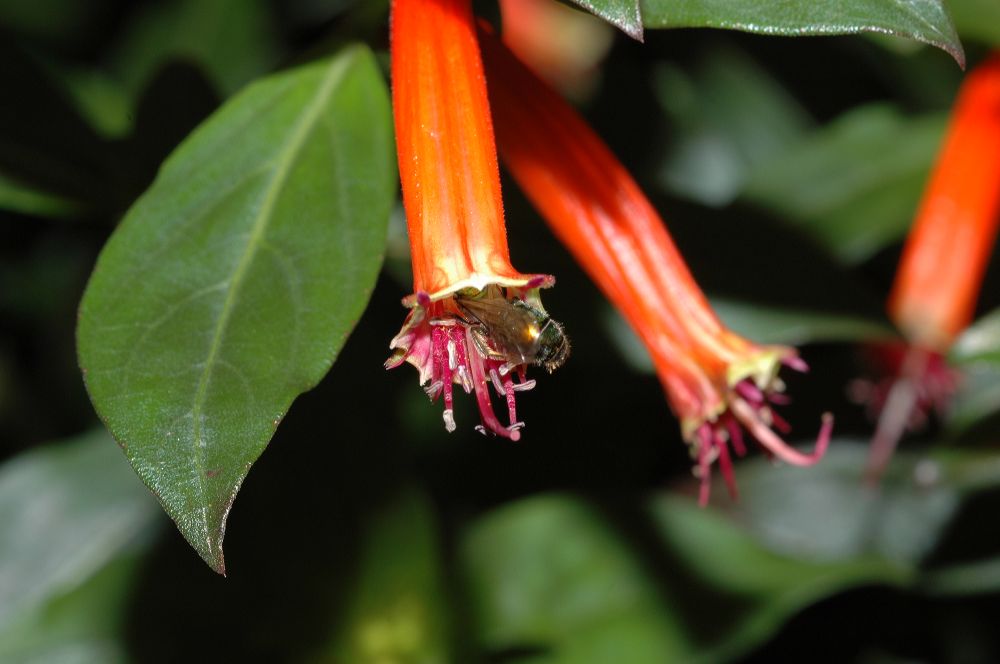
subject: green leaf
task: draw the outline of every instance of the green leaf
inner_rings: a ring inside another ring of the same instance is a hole
[[[226,517],[240,485],[296,396],[312,387],[326,374],[367,302],[381,263],[387,222],[394,195],[394,167],[388,94],[370,51],[356,45],[336,57],[271,76],[245,89],[201,126],[168,158],[154,184],[134,205],[101,254],[81,304],[77,349],[91,400],[145,483],[154,491],[189,542],[215,570],[224,572],[222,546]]]
[[[928,173],[942,136],[946,119],[943,113],[909,117],[888,106],[873,105],[852,110],[755,170],[745,190],[746,199],[776,213],[780,219],[800,229],[844,262],[855,263],[865,260],[881,248],[903,236],[909,227]]]
[[[867,32],[902,36],[943,48],[964,68],[964,52],[943,0],[843,0],[839,2],[816,2],[812,0],[787,0],[783,2],[760,2],[756,0],[640,0],[643,24],[649,28],[702,27],[732,29],[771,35],[803,36],[850,34]]]
[[[746,53],[728,44],[713,45],[690,74],[672,63],[660,63],[654,72],[654,88],[661,106],[676,129],[659,177],[669,191],[708,205],[721,206],[730,203],[742,189],[753,168],[782,152],[815,123],[790,94]]]
[[[950,429],[957,433],[969,428],[984,419],[1000,411],[1000,308],[979,319],[965,330],[949,351],[948,359],[960,372],[958,389],[952,399],[947,414],[947,422]]]
[[[738,503],[728,502],[719,494],[715,504],[770,550],[801,559],[833,561],[872,555],[912,570],[929,551],[956,512],[964,495],[1000,479],[1000,460],[993,454],[954,451],[927,453],[897,452],[878,489],[866,487],[863,480],[869,448],[867,441],[834,440],[822,462],[808,469],[776,466],[764,457],[739,463],[736,471],[742,497]]]
[[[357,576],[350,602],[330,652],[321,660],[360,664],[390,662],[404,664],[442,664],[454,660],[450,655],[450,626],[448,621],[444,577],[431,505],[427,497],[414,489],[406,489],[385,501],[366,522],[366,534],[360,557],[362,568]]]
[[[793,616],[812,603],[850,588],[873,584],[904,585],[913,579],[912,571],[904,566],[870,555],[862,555],[842,560],[818,560],[789,557],[760,544],[738,526],[714,511],[701,508],[692,501],[668,494],[661,494],[650,503],[649,512],[676,568],[667,573],[682,573],[697,581],[696,589],[680,595],[686,600],[682,615],[692,616],[704,606],[713,606],[714,624],[695,636],[701,661],[730,661],[769,639]]]
[[[979,41],[989,45],[1000,45],[1000,4],[993,0],[948,0],[947,5],[953,19],[958,32],[963,39]]]
[[[134,659],[129,657],[124,634],[131,602],[132,585],[141,562],[140,551],[125,551],[71,592],[53,599],[13,624],[6,631],[0,632],[0,661],[22,664],[46,664],[56,661],[66,664],[126,664]],[[107,441],[110,448],[114,442]],[[152,502],[148,495],[144,499]]]
[[[47,192],[39,188],[5,176],[0,172],[0,209],[36,216],[56,218],[61,218],[71,216],[80,210],[80,204],[61,196]]]
[[[640,13],[640,0],[571,0],[576,4],[582,7],[620,29],[629,36],[639,41],[643,41],[643,23]]]
[[[129,470],[111,438],[103,430],[86,435],[75,441],[38,448],[11,459],[0,468],[0,528],[4,534],[0,542],[0,636],[0,645],[10,642],[12,628],[42,610],[47,604],[79,587],[114,558],[144,542],[158,521],[159,511],[155,503]]]
[[[187,59],[205,68],[213,81],[226,94],[232,93],[254,77],[270,69],[278,61],[279,51],[269,4],[264,0],[180,0],[175,2],[144,5],[131,20],[124,39],[115,49],[114,63],[116,71],[130,90],[136,93],[148,82],[157,69],[171,59]]]
[[[640,562],[596,510],[571,496],[551,495],[523,500],[490,513],[473,525],[463,540],[462,555],[475,624],[481,642],[488,650],[529,649],[544,654],[537,662],[575,664],[620,661],[638,664],[675,661],[687,652],[684,624],[657,596]]]
[[[711,305],[724,324],[734,331],[757,343],[799,345],[810,343],[841,342],[864,342],[895,339],[898,335],[888,322],[856,314],[780,307],[775,305],[712,296]],[[603,318],[604,326],[612,343],[632,369],[642,373],[654,373],[654,365],[644,344],[617,311],[606,306]]]
[[[770,636],[788,617],[815,600],[848,587],[875,582],[900,583],[908,577],[906,571],[873,557],[843,562],[800,561],[769,552],[720,515],[676,496],[660,495],[645,505],[601,507],[564,494],[529,498],[489,513],[470,528],[463,541],[462,556],[477,633],[487,651],[527,653],[505,661],[538,664],[595,664],[613,661],[656,664],[673,661],[728,661]],[[711,606],[712,621],[691,621]]]
[[[898,336],[888,321],[864,317],[858,314],[789,308],[720,298],[711,298],[713,308],[725,324],[735,331],[759,343],[798,345],[809,343],[838,342],[863,342],[893,339]]]

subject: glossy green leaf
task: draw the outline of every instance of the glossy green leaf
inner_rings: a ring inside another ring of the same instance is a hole
[[[0,633],[0,646],[10,641],[10,631],[56,599],[73,591],[116,557],[146,540],[159,521],[157,504],[130,471],[111,437],[101,430],[74,441],[37,448],[7,461],[0,469],[0,547]]]
[[[909,227],[925,181],[943,133],[945,117],[940,114],[910,117],[884,105],[873,105],[850,111],[754,171],[745,191],[746,200],[775,212],[779,219],[796,226],[847,264],[863,261],[884,246],[901,238]]]
[[[743,188],[754,167],[781,153],[813,125],[813,121],[793,97],[746,53],[729,44],[715,44],[692,71],[688,72],[671,63],[661,63],[654,72],[653,81],[658,100],[674,128],[659,178],[669,192],[709,205],[720,206],[730,203]]]
[[[170,59],[189,60],[204,68],[222,92],[231,93],[256,76],[270,69],[278,59],[278,47],[270,4],[264,0],[179,0],[174,2],[143,5],[131,19],[123,40],[115,49],[114,68],[131,91],[136,92],[147,83],[156,70]]]
[[[100,256],[79,310],[78,353],[91,399],[140,476],[155,493],[190,543],[214,569],[224,571],[222,544],[226,517],[241,483],[296,396],[312,387],[325,375],[366,304],[381,263],[394,189],[394,165],[387,89],[369,50],[353,46],[337,57],[271,76],[245,89],[196,130],[168,159],[151,188],[136,202]]]
[[[523,500],[490,513],[472,526],[463,542],[462,555],[478,635],[488,652],[525,653],[503,661],[538,664],[596,664],[611,661],[658,664],[669,661],[726,661],[767,638],[796,611],[819,598],[847,587],[875,582],[900,583],[909,575],[892,564],[870,558],[831,563],[794,560],[766,550],[715,512],[703,510],[687,499],[663,495],[633,509],[605,508],[565,495],[548,495]],[[693,624],[686,618],[712,606],[712,620]]]
[[[632,38],[642,41],[643,37],[643,23],[640,13],[640,0],[571,0],[576,4],[582,7],[620,29]]]
[[[943,0],[842,0],[838,2],[817,2],[809,0],[787,0],[783,2],[759,2],[755,0],[640,0],[643,24],[649,28],[707,27],[739,30],[772,35],[798,36],[870,33],[890,34],[913,39],[939,47],[951,54],[960,65],[964,67],[964,52]]]
[[[405,664],[443,664],[452,661],[444,576],[431,504],[425,495],[410,488],[385,501],[366,522],[366,532],[360,558],[362,567],[329,656],[321,659],[358,664],[380,664],[387,661]]]

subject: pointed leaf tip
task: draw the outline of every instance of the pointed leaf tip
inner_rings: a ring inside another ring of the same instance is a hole
[[[640,8],[640,0],[572,0],[576,4],[618,28],[630,37],[640,42],[644,41],[644,30],[642,16]]]
[[[226,574],[222,547],[227,516],[244,477],[266,446],[293,399],[323,378],[364,308],[379,271],[395,187],[390,108],[385,83],[370,51],[357,45],[333,57],[263,78],[235,96],[197,129],[168,158],[150,189],[134,204],[101,253],[81,303],[77,338],[79,360],[91,400],[138,474],[158,498],[187,540],[216,572]]]

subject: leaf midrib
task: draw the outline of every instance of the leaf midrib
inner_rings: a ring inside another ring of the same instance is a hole
[[[311,130],[320,118],[322,109],[354,58],[342,58],[334,61],[314,97],[310,102],[278,155],[272,177],[252,226],[245,249],[236,267],[219,316],[195,395],[191,411],[193,432],[192,445],[199,493],[203,498],[206,494],[205,485],[205,465],[201,419],[215,363],[246,272],[252,262],[270,221],[279,191],[287,179],[295,157]],[[212,538],[208,525],[208,505],[202,500],[202,520],[205,526],[207,551],[214,554]]]

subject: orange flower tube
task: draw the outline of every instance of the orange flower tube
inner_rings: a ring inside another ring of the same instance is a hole
[[[577,113],[519,61],[488,29],[483,27],[481,41],[499,147],[505,164],[544,218],[648,347],[667,395],[696,460],[696,473],[702,480],[700,500],[707,503],[711,466],[717,459],[732,494],[736,493],[728,444],[739,454],[745,454],[741,426],[773,456],[796,465],[810,465],[822,457],[829,440],[833,420],[826,415],[815,452],[806,455],[788,446],[771,428],[788,429],[771,405],[785,402],[778,373],[783,365],[804,371],[805,365],[792,347],[756,345],[724,327],[711,309],[657,213],[627,171]]]
[[[986,267],[993,250],[1000,221],[1000,53],[996,53],[964,78],[943,142],[908,237],[888,301],[888,313],[911,345],[905,353],[886,351],[896,378],[889,386],[876,389],[871,402],[881,411],[869,461],[869,477],[876,480],[889,460],[906,427],[922,420],[928,408],[944,409],[956,385],[957,377],[944,362],[944,354],[972,319]]]
[[[432,400],[443,395],[445,428],[455,430],[452,402],[453,384],[476,396],[482,419],[482,430],[517,440],[522,423],[516,421],[515,392],[530,389],[535,383],[524,379],[527,365],[536,363],[552,370],[564,360],[569,348],[559,324],[549,318],[538,299],[538,289],[555,283],[550,275],[523,275],[511,266],[506,238],[495,145],[476,30],[469,0],[394,0],[391,12],[392,89],[398,160],[412,256],[414,294],[403,300],[411,309],[403,328],[390,344],[393,353],[385,365],[392,369],[407,361],[419,370],[420,381]],[[492,385],[506,402],[510,424],[502,425],[493,412],[488,386]]]

